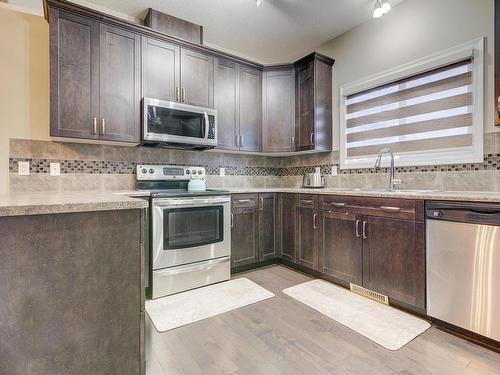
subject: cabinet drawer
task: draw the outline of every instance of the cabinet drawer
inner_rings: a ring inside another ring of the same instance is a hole
[[[392,218],[398,218],[404,220],[408,220],[423,221],[424,217],[423,206],[423,201],[418,200],[391,198],[380,198],[345,196],[332,196],[328,195],[320,197],[320,209],[325,210],[340,210],[355,214],[369,216]]]
[[[236,195],[232,195],[232,207],[235,208],[249,207],[250,208],[257,208],[258,204],[258,194],[234,194]]]

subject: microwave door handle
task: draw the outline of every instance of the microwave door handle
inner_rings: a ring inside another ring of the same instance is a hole
[[[205,130],[204,137],[202,138],[208,139],[209,129],[209,117],[207,112],[205,110],[204,114],[205,122]]]

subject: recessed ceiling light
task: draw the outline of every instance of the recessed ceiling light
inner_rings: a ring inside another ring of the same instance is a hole
[[[259,7],[260,7],[263,2],[263,0],[256,0],[256,6]]]
[[[382,7],[381,8],[384,14],[388,13],[391,9],[391,4],[390,6],[389,0],[384,0],[382,4]]]
[[[373,15],[373,18],[379,18],[391,10],[391,6],[389,2],[389,0],[382,0],[384,1],[379,0],[375,0]]]

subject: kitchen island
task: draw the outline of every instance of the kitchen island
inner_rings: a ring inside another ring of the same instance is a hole
[[[144,299],[143,242],[142,223],[147,201],[107,193],[91,192],[14,194],[0,197],[0,282],[2,286],[0,293],[0,334],[2,341],[0,348],[0,374],[141,374],[144,370],[143,328],[144,324]]]

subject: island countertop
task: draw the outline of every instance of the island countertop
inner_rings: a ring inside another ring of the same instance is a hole
[[[120,194],[113,194],[113,192],[91,191],[73,191],[71,192],[34,192],[12,193],[4,195],[0,195],[0,216],[14,216],[79,212],[100,211],[131,209],[139,209],[148,207],[148,202],[144,200],[135,198]]]

